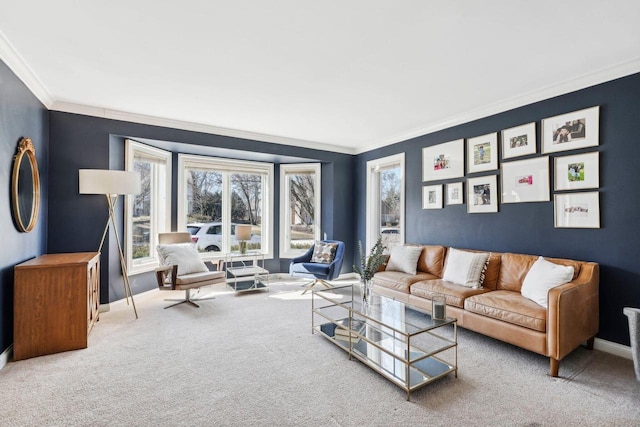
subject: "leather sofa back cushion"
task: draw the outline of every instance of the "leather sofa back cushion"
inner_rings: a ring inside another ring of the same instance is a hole
[[[417,270],[431,274],[440,278],[442,278],[444,269],[444,263],[446,252],[446,247],[433,245],[422,245],[423,249],[418,261]]]
[[[522,283],[531,267],[539,256],[508,253],[504,253],[502,256],[500,269],[496,289],[499,290],[505,290],[521,292]],[[563,259],[549,258],[544,258],[548,261],[567,266],[572,266],[574,270],[573,280],[577,277],[580,271],[581,263],[577,261]]]

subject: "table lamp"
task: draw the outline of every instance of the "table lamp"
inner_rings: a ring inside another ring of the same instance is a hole
[[[109,225],[111,222],[115,235],[118,249],[123,277],[125,296],[128,305],[130,296],[136,319],[138,317],[126,267],[126,264],[115,218],[115,206],[119,195],[133,195],[141,193],[141,183],[140,174],[136,172],[113,170],[79,169],[79,194],[101,194],[105,195],[108,205],[109,213],[98,251],[101,252]]]
[[[235,225],[235,238],[239,241],[240,249],[240,254],[246,254],[247,250],[247,243],[251,238],[252,225],[248,224],[243,225]]]

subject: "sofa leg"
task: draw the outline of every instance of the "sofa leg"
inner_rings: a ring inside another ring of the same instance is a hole
[[[550,358],[550,376],[553,377],[558,377],[559,367],[559,365],[560,361],[553,358]]]
[[[595,336],[590,338],[586,341],[586,348],[589,350],[593,350],[594,346]]]

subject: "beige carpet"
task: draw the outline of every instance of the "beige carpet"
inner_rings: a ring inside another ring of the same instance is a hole
[[[414,393],[407,403],[404,392],[357,361],[349,361],[345,353],[311,332],[310,295],[302,296],[300,283],[273,282],[271,291],[235,296],[222,287],[210,289],[218,298],[201,303],[200,310],[184,305],[164,311],[166,292],[153,291],[136,297],[140,319],[135,321],[132,309],[120,302],[111,305],[111,311],[103,314],[91,335],[88,349],[8,363],[0,373],[0,426],[58,425],[171,426],[299,426],[479,425],[484,426],[640,426],[640,384],[635,379],[632,361],[596,351],[579,348],[562,362],[559,379],[548,377],[548,359],[460,328],[459,339],[459,378],[451,375]]]

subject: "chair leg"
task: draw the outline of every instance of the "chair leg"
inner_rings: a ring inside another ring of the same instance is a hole
[[[168,306],[164,307],[165,309],[181,304],[186,303],[193,306],[197,308],[200,306],[193,301],[200,301],[212,299],[216,298],[213,296],[195,299],[191,299],[191,292],[190,294],[191,289],[186,289],[185,292],[185,298],[183,299],[165,299],[165,301],[177,301],[177,302]]]
[[[310,290],[317,284],[319,283],[325,286],[326,288],[331,289],[334,287],[327,282],[321,279],[315,279],[314,281],[309,284],[305,286],[305,289],[302,294],[303,295]]]

